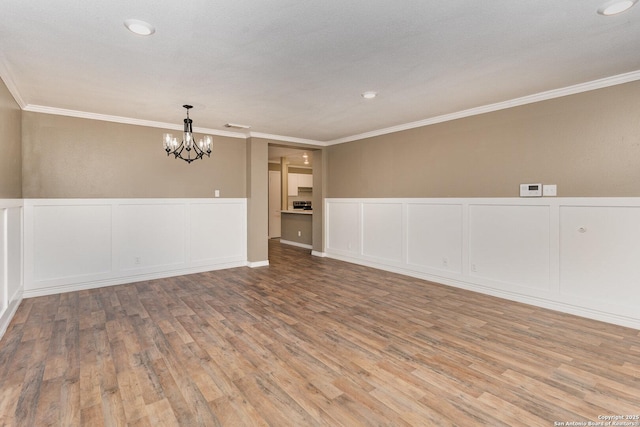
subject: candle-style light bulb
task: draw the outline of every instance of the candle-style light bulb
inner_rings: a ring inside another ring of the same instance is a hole
[[[173,135],[169,133],[164,133],[163,136],[163,146],[166,151],[170,151],[171,143],[172,143]]]

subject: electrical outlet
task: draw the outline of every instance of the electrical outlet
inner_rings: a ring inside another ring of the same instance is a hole
[[[442,259],[442,265],[443,267],[447,267],[448,265],[448,258],[444,257]]]
[[[215,191],[214,189],[214,196],[215,198],[219,198],[220,196],[220,190],[216,189]]]
[[[137,266],[138,265],[142,262],[141,261],[140,257],[134,257],[134,262]]]
[[[297,233],[298,237],[301,237],[301,231],[298,231]]]
[[[471,266],[471,271],[473,272],[477,272],[477,268],[476,264],[472,263]]]

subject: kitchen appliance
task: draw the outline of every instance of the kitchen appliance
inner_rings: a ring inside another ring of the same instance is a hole
[[[310,201],[293,201],[292,204],[293,209],[295,210],[299,209],[304,210],[312,210],[312,202]]]

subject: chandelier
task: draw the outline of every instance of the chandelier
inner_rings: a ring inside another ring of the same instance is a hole
[[[213,140],[212,136],[206,135],[195,143],[192,128],[192,121],[189,117],[189,109],[194,107],[190,105],[182,105],[187,111],[187,116],[184,120],[184,129],[182,142],[178,145],[178,140],[170,133],[163,133],[163,145],[168,156],[173,154],[177,158],[184,160],[189,163],[202,158],[205,154],[210,157]]]

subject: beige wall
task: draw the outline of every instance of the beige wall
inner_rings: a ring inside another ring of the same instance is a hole
[[[280,164],[278,163],[271,163],[271,161],[268,165],[268,170],[271,171],[276,171],[280,172],[281,170],[282,169]]]
[[[313,159],[313,198],[312,203],[313,209],[312,232],[312,241],[313,251],[320,252],[324,252],[324,237],[323,233],[324,225],[324,208],[323,204],[327,178],[327,160],[327,150],[317,150],[312,153]]]
[[[313,244],[315,250],[322,251],[322,198],[327,197],[517,197],[519,183],[538,182],[558,185],[558,196],[640,196],[640,81],[383,136],[333,146],[314,152],[314,193]],[[0,197],[5,198],[212,197],[214,189],[220,189],[222,197],[247,197],[250,211],[248,221],[250,261],[266,260],[268,172],[267,156],[270,140],[258,138],[247,140],[214,136],[213,156],[190,164],[167,157],[161,147],[161,129],[20,111],[4,85],[0,85],[0,114],[3,155],[0,159]]]
[[[22,113],[23,144],[23,165],[22,170],[23,198],[190,198],[213,197],[215,189],[219,189],[222,198],[246,197],[246,147],[244,139],[214,136],[214,144],[211,157],[188,164],[181,160],[168,157],[162,148],[161,140],[163,129],[29,112]]]
[[[21,150],[21,111],[19,106],[15,101],[2,80],[0,78],[0,192],[0,198],[4,199],[17,198],[22,198],[22,176],[21,169],[22,165]]]
[[[247,258],[249,262],[263,262],[268,260],[268,140],[259,138],[248,138],[246,142],[247,186]]]
[[[290,166],[288,169],[288,173],[305,174],[309,174],[309,175],[313,174],[313,169],[294,167]]]
[[[570,197],[589,196],[640,196],[640,81],[621,85],[396,133],[328,147],[327,197],[517,197],[520,183],[558,184],[558,196]]]
[[[308,245],[312,245],[312,229],[313,215],[305,214],[293,214],[283,213],[281,223],[281,239],[292,242]],[[301,236],[298,236],[298,232],[300,232]]]

